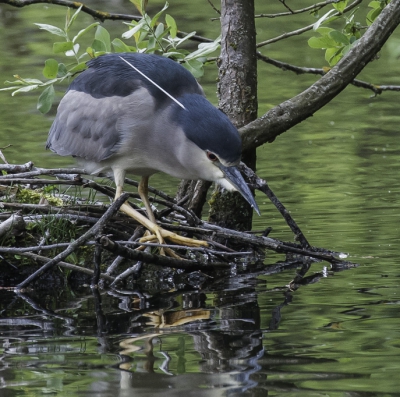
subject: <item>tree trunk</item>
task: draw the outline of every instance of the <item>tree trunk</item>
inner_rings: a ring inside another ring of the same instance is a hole
[[[230,119],[238,129],[257,118],[257,73],[256,36],[254,12],[254,0],[221,0],[221,30],[222,34],[221,45],[221,51],[219,63],[219,82],[218,87],[219,107]],[[250,230],[252,221],[252,209],[239,193],[230,193],[217,188],[211,201],[210,221],[225,227],[237,230]],[[242,160],[255,171],[256,164],[256,149],[251,149],[242,153]]]

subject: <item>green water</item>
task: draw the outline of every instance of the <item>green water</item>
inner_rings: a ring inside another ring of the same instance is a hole
[[[166,294],[147,298],[148,307],[171,313],[194,309],[204,320],[175,327],[159,327],[145,309],[136,305],[134,297],[122,291],[102,292],[98,297],[88,289],[80,291],[34,292],[22,296],[0,290],[0,395],[8,397],[53,395],[62,396],[212,396],[400,396],[400,313],[399,228],[400,164],[398,130],[400,124],[399,93],[388,92],[373,99],[369,91],[349,86],[342,94],[315,115],[258,150],[258,175],[267,179],[275,193],[288,208],[311,244],[347,253],[350,261],[360,263],[360,267],[334,273],[326,262],[313,264],[308,274],[322,273],[321,279],[287,295],[285,286],[294,278],[295,268],[276,274],[226,280],[213,290]],[[65,10],[39,5],[17,10],[1,5],[0,10],[0,81],[12,78],[12,74],[39,77],[51,37],[33,26],[33,22],[54,23],[54,17],[61,25]],[[3,92],[0,96],[0,146],[14,145],[3,152],[10,163],[32,161],[41,168],[74,164],[44,150],[44,144],[54,113],[42,117],[35,109],[35,95],[12,97]],[[260,113],[304,90],[317,77],[291,74],[259,63]],[[181,29],[212,37],[218,34],[218,23],[207,20],[216,15],[206,2],[171,2],[170,13],[175,16]],[[395,55],[400,39],[398,31],[379,56],[358,78],[378,84],[399,84],[399,62]],[[262,49],[263,54],[302,66],[323,66],[323,54],[307,48],[303,36]],[[258,195],[262,215],[254,220],[255,230],[273,226],[272,237],[292,241],[291,232],[268,200]],[[258,20],[258,42],[303,25],[294,18],[290,20]],[[216,104],[215,69],[210,66],[201,81],[210,99]],[[163,175],[151,178],[153,186],[173,192],[179,182]],[[260,0],[256,2],[258,13],[282,10],[280,2],[271,6]],[[115,12],[126,12],[127,2],[115,2]],[[280,255],[269,255],[267,265],[283,259]],[[118,22],[106,24],[119,33]],[[91,23],[91,17],[82,17],[82,23]],[[298,0],[298,7],[312,3]],[[149,1],[158,9],[161,2]]]

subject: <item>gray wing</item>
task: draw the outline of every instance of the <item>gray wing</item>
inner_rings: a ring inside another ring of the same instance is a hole
[[[107,54],[94,59],[88,63],[89,68],[75,78],[66,94],[60,103],[56,117],[50,130],[46,147],[60,155],[65,156],[71,155],[92,162],[100,162],[119,152],[127,141],[132,145],[135,139],[140,139],[147,131],[151,131],[155,115],[163,108],[169,105],[170,99],[158,88],[152,83],[145,79],[119,58],[120,54]],[[192,75],[180,65],[169,59],[154,55],[134,53],[123,54],[124,59],[134,64],[155,82],[176,98],[186,93],[193,93],[204,95],[202,89]]]
[[[133,134],[135,129],[147,127],[142,124],[152,119],[154,108],[153,99],[145,87],[141,87],[127,96],[95,97],[88,93],[81,91],[69,90],[60,103],[56,117],[51,127],[46,147],[62,156],[72,156],[81,158],[88,161],[99,162],[108,158],[119,151],[130,129]]]

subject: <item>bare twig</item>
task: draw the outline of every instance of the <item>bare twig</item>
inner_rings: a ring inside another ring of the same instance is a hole
[[[41,262],[47,264],[52,260],[49,258],[29,252],[24,251],[19,248],[14,248],[16,249],[10,248],[0,247],[0,252],[1,252],[13,255],[17,255],[29,258],[34,261]],[[81,272],[88,275],[93,276],[93,270],[62,261],[58,261],[56,265],[70,270]],[[115,278],[103,273],[99,276],[102,278],[109,281],[114,281]]]
[[[110,266],[107,269],[106,274],[110,275],[114,273],[124,258],[123,256],[117,256]],[[143,235],[143,230],[145,229],[141,226],[137,228],[136,229],[133,235],[129,238],[128,242],[131,242],[136,240]]]
[[[0,171],[5,171],[9,174],[4,175],[0,175],[0,180],[9,179],[13,179],[15,175],[8,175],[18,173],[18,178],[30,178],[35,176],[48,175],[52,175],[56,176],[59,174],[75,174],[80,176],[80,174],[84,174],[85,170],[82,169],[70,168],[48,169],[33,167],[32,161],[22,165],[0,165]]]
[[[164,256],[151,254],[141,251],[131,249],[123,246],[111,240],[107,236],[102,236],[97,240],[105,249],[129,259],[137,260],[142,262],[182,269],[194,271],[195,270],[210,270],[214,267],[225,267],[229,268],[229,265],[225,263],[212,263],[208,265],[201,264],[197,261],[186,260],[182,260]]]
[[[274,38],[269,39],[265,41],[261,42],[257,44],[257,48],[259,48],[279,41],[293,36],[302,34],[312,29],[314,25],[315,24],[312,24],[290,32],[285,33]],[[343,10],[343,14],[349,11],[361,3],[364,0],[356,0],[348,6]],[[332,17],[341,15],[342,13],[341,12],[337,12],[332,14]]]
[[[240,169],[246,176],[250,182],[253,186],[255,188],[263,192],[268,197],[278,210],[281,214],[294,234],[296,240],[300,242],[301,247],[305,249],[310,249],[311,247],[301,230],[298,226],[285,207],[275,195],[269,187],[267,182],[259,177],[248,167],[243,163],[240,164]]]
[[[323,75],[327,73],[331,68],[317,68],[301,67],[297,66],[273,59],[264,55],[257,51],[257,57],[264,62],[270,64],[279,68],[286,71],[287,70],[291,71],[297,74],[306,74]],[[384,91],[400,91],[400,86],[390,85],[382,85],[374,84],[360,80],[355,79],[350,83],[353,85],[360,88],[368,89],[374,92],[375,95],[379,95]]]
[[[204,247],[192,247],[188,248],[187,246],[175,245],[164,244],[154,243],[143,243],[132,241],[117,241],[115,242],[124,246],[127,245],[132,245],[148,247],[155,247],[162,248],[160,247],[175,249],[190,249],[190,251],[198,251],[206,253],[221,255],[228,256],[246,256],[254,254],[252,251],[233,251],[235,250],[227,251],[220,251],[214,250]],[[213,240],[208,240],[210,244],[214,244]],[[221,245],[224,248],[228,248],[223,246]]]
[[[255,18],[273,18],[286,16],[304,13],[307,12],[314,12],[319,10],[330,4],[339,2],[337,1],[339,0],[326,0],[328,1],[321,2],[301,9],[293,10],[287,11],[289,12],[284,12],[272,14],[259,14],[255,15]]]
[[[289,12],[293,14],[294,13],[292,9],[287,5],[285,0],[279,0],[285,7],[286,8],[290,11]]]
[[[34,273],[22,282],[18,284],[17,289],[21,289],[25,287],[42,275],[42,274],[50,269],[59,262],[64,259],[80,246],[88,240],[97,234],[99,230],[103,227],[104,223],[114,215],[118,210],[122,204],[127,200],[128,194],[122,194],[109,208],[96,224],[88,231],[72,243],[70,244],[68,248],[48,262]]]
[[[25,222],[23,218],[20,214],[13,214],[5,221],[0,223],[0,238],[2,237],[6,234],[11,232],[17,232],[25,229]]]
[[[208,0],[208,2],[212,8],[216,13],[221,14],[220,10],[216,8],[212,2],[210,1],[212,0]]]

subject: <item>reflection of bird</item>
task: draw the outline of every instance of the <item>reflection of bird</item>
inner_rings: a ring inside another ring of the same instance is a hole
[[[126,171],[140,176],[139,193],[145,205],[150,221],[126,204],[120,208],[155,233],[161,242],[166,237],[174,242],[191,245],[195,240],[185,239],[156,226],[147,193],[148,178],[159,170],[180,179],[201,179],[216,182],[229,190],[238,190],[258,212],[254,198],[236,167],[241,158],[241,140],[238,132],[225,115],[206,100],[201,87],[187,70],[172,60],[155,55],[132,53],[103,55],[88,62],[88,68],[73,81],[59,105],[57,115],[50,131],[46,147],[62,156],[71,155],[81,160],[87,172],[94,174],[112,170],[116,185],[116,199],[121,195]]]

